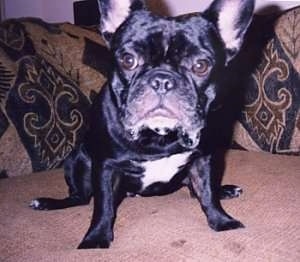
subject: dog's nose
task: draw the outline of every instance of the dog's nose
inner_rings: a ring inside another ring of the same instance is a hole
[[[150,82],[151,87],[157,92],[162,94],[167,92],[175,87],[175,82],[174,78],[170,75],[166,73],[157,73],[151,77]]]

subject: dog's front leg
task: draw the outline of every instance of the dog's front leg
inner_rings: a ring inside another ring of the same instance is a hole
[[[218,191],[214,190],[212,181],[211,162],[211,156],[206,156],[195,159],[190,169],[189,177],[192,188],[196,196],[199,201],[204,212],[206,214],[209,226],[216,231],[220,231],[234,229],[244,227],[242,223],[236,220],[227,214],[222,207],[220,202],[219,195]]]
[[[99,169],[95,167],[93,168],[94,176],[94,204],[93,215],[90,227],[84,238],[78,247],[79,249],[96,248],[108,248],[113,240],[113,228],[116,216],[116,212],[119,205],[126,196],[126,192],[121,189],[122,176],[120,172],[115,172],[111,167],[111,166],[104,163],[103,168],[99,170]]]

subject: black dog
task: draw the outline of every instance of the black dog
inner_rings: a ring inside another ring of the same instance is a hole
[[[78,248],[108,248],[113,238],[113,229],[117,208],[124,198],[129,195],[151,196],[168,194],[186,185],[198,199],[212,229],[219,231],[244,227],[241,223],[228,215],[220,206],[220,195],[224,197],[234,197],[239,195],[240,189],[234,186],[221,187],[222,193],[212,187],[211,156],[202,150],[200,141],[211,102],[214,100],[220,88],[220,74],[241,47],[243,38],[251,20],[255,0],[215,0],[205,13],[181,16],[173,18],[156,16],[145,9],[143,0],[100,0],[101,30],[114,57],[114,69],[107,85],[101,91],[92,108],[91,115],[91,126],[84,142],[65,162],[65,173],[66,181],[69,186],[69,197],[62,200],[40,198],[33,201],[31,205],[34,209],[45,210],[64,208],[79,205],[88,204],[92,196],[94,197],[94,210],[90,228]]]

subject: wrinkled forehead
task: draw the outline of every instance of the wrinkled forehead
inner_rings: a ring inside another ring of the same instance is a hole
[[[121,46],[125,46],[131,44],[136,46],[146,41],[149,45],[153,42],[156,46],[161,46],[170,45],[174,39],[178,39],[178,41],[188,42],[196,46],[208,49],[213,48],[209,46],[209,39],[212,35],[214,29],[213,25],[199,14],[176,17],[168,18],[170,17],[160,17],[146,11],[138,11],[133,14],[121,27],[116,37],[118,38],[116,42]]]

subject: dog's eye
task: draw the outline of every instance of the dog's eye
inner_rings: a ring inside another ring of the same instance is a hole
[[[199,59],[197,60],[196,60],[192,67],[192,69],[193,73],[197,75],[198,76],[203,76],[207,74],[209,67],[209,62],[207,60],[203,59]]]
[[[123,69],[128,70],[132,70],[136,68],[138,64],[138,60],[137,59],[134,55],[129,53],[126,53],[121,56],[120,63]]]

